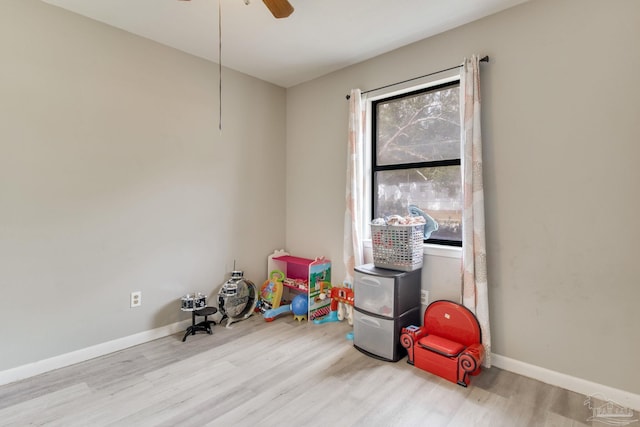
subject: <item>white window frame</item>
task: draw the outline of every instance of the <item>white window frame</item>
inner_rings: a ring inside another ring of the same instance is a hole
[[[381,93],[371,96],[367,96],[366,101],[365,146],[364,152],[365,160],[365,167],[364,174],[365,186],[363,193],[363,224],[365,229],[362,232],[364,249],[370,251],[372,248],[370,229],[370,223],[372,216],[371,208],[372,182],[372,137],[371,133],[372,115],[372,103],[377,100],[391,97],[414,91],[428,88],[460,80],[459,74],[400,89],[394,91]],[[452,258],[462,258],[462,248],[458,246],[452,246],[428,243],[424,243],[424,255],[438,256]]]

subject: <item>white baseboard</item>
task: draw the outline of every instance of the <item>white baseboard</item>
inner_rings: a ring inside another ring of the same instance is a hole
[[[491,356],[492,365],[499,368],[531,378],[584,395],[585,399],[589,396],[596,394],[606,396],[606,399],[613,401],[625,407],[636,411],[640,411],[640,395],[593,382],[523,362],[493,353]]]
[[[0,372],[0,386],[13,382],[35,376],[50,371],[68,366],[85,361],[117,351],[167,336],[185,330],[191,323],[190,319],[161,327],[92,346],[68,353],[20,366]]]

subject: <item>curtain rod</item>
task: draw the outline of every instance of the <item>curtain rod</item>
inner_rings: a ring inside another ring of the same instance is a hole
[[[441,73],[455,69],[460,68],[464,65],[462,64],[460,65],[454,66],[427,74],[412,78],[402,81],[390,84],[376,88],[361,92],[364,94],[397,85],[409,82],[415,80]],[[489,62],[489,56],[484,56],[478,61],[483,62]],[[346,95],[346,100],[350,99],[350,95]]]

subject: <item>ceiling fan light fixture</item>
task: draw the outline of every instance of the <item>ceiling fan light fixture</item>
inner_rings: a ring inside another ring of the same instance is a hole
[[[264,3],[271,12],[276,19],[285,18],[289,16],[293,13],[294,9],[292,5],[286,0],[263,0]]]

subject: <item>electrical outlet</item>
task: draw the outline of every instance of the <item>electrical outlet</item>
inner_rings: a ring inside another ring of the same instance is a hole
[[[429,299],[429,291],[425,290],[421,290],[421,305],[428,305]]]
[[[141,306],[141,291],[136,291],[131,293],[130,300],[130,305],[132,308]]]

